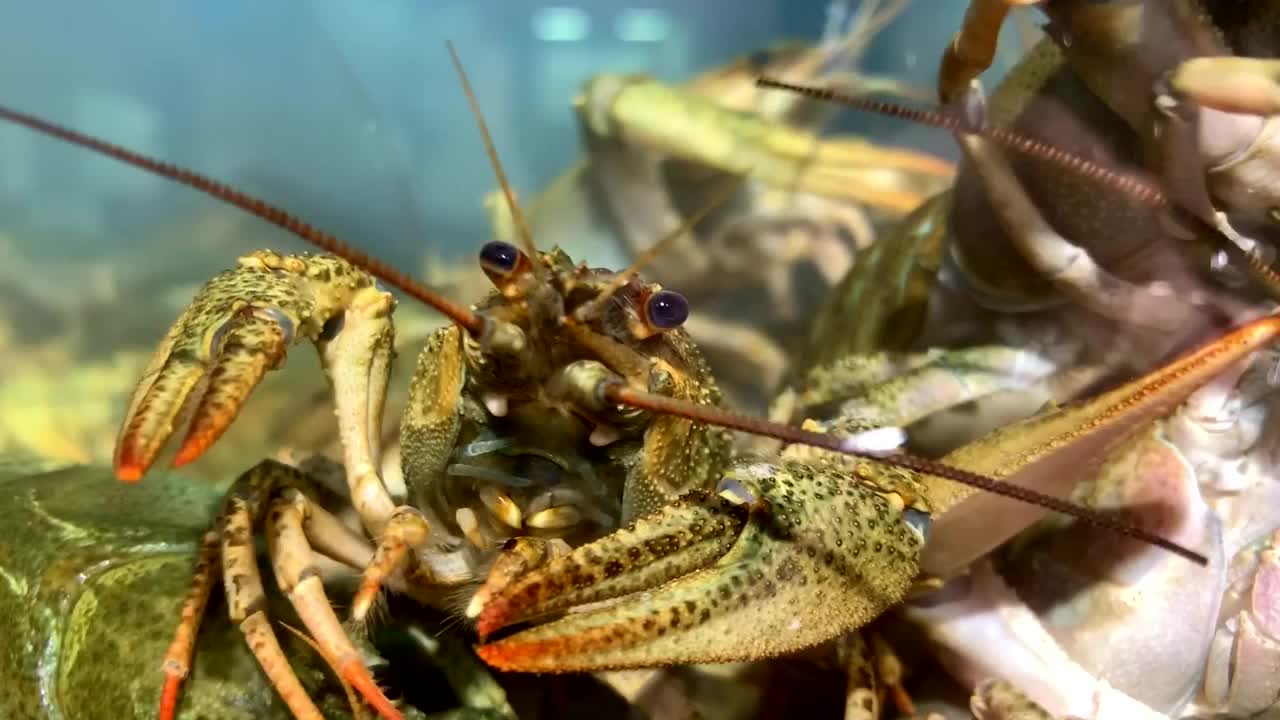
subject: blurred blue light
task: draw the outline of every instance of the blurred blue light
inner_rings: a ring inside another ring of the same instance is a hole
[[[671,34],[671,20],[666,12],[657,9],[629,8],[621,11],[615,19],[614,28],[615,35],[620,39],[626,42],[643,43],[655,43],[663,41]]]
[[[533,34],[538,39],[545,42],[578,42],[584,40],[591,32],[591,21],[589,15],[581,9],[574,7],[551,6],[541,8],[534,13],[531,21]]]

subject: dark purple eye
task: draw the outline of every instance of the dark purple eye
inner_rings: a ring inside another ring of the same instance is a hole
[[[480,251],[479,259],[483,268],[492,272],[503,275],[513,272],[519,264],[521,254],[520,250],[508,243],[500,241],[492,241],[485,244]]]
[[[681,326],[688,317],[689,309],[687,300],[679,293],[667,290],[662,290],[650,296],[646,306],[646,314],[649,324],[660,330],[670,330]]]

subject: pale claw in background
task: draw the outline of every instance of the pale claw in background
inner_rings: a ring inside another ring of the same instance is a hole
[[[1037,705],[1015,687],[1002,681],[985,681],[975,688],[971,701],[970,708],[975,720],[1055,720],[1052,715]]]
[[[1203,698],[1207,706],[1194,708],[1205,713],[1228,713],[1234,717],[1254,717],[1273,709],[1280,692],[1280,675],[1275,670],[1280,664],[1280,532],[1241,553],[1233,564],[1233,576],[1240,570],[1240,579],[1226,594],[1218,630],[1213,639],[1206,668]]]
[[[1188,546],[1209,550],[1209,567],[1178,561],[1159,549],[1099,535],[1093,528],[1074,526],[1020,549],[1001,565],[1002,577],[987,560],[932,600],[908,608],[907,615],[924,626],[931,640],[945,650],[946,662],[956,675],[972,686],[991,677],[1009,681],[1046,709],[1058,715],[1075,715],[1096,720],[1163,717],[1185,705],[1197,689],[1206,658],[1188,648],[1206,648],[1217,619],[1225,570],[1220,523],[1201,497],[1194,473],[1154,424],[1127,441],[1094,478],[1080,487],[1075,497],[1098,509],[1131,508],[1141,527]]]
[[[1037,703],[1055,714],[1076,716],[1093,720],[1167,720],[1167,716],[1124,694],[1090,673],[1069,657],[1045,630],[1038,619],[993,571],[985,559],[975,566],[970,576],[949,586],[945,600],[930,606],[911,606],[907,615],[913,620],[926,625],[931,643],[940,651],[939,658],[953,676],[966,685],[976,688],[991,678],[999,678],[1020,689]]]

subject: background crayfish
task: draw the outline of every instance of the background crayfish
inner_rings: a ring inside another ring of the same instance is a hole
[[[1049,402],[1062,402],[1148,371],[1167,356],[1275,307],[1273,143],[1274,3],[1156,2],[975,2],[940,66],[939,93],[953,114],[935,120],[955,130],[964,158],[953,189],[931,200],[874,249],[860,256],[815,327],[810,354],[817,362],[848,353],[887,352],[912,373],[929,370],[928,352],[947,368],[977,345],[1033,350],[1047,361],[1043,375],[1023,384],[1001,367],[968,362],[963,384],[944,374],[912,420],[911,442],[938,453]],[[977,690],[972,709],[979,717],[1136,717],[1265,716],[1276,711],[1275,680],[1267,668],[1278,646],[1269,581],[1274,571],[1274,423],[1269,423],[1275,361],[1266,352],[1258,363],[1226,372],[1161,422],[1137,430],[1106,460],[1082,443],[1075,461],[1099,466],[1094,481],[1078,485],[1071,497],[1101,510],[1150,503],[1144,524],[1214,548],[1210,571],[1190,579],[1182,568],[1141,553],[1121,559],[1093,545],[1092,532],[1049,525],[975,567],[935,599],[906,609],[953,675]],[[986,101],[972,80],[990,60],[997,32],[1009,8],[1032,4],[1048,18],[1045,35]],[[1063,173],[1062,150],[1090,160],[1097,169]],[[899,395],[865,408],[872,423],[885,405],[901,410]],[[1032,710],[1005,683],[1017,685],[1045,709]],[[1030,153],[1026,135],[1051,144]]]

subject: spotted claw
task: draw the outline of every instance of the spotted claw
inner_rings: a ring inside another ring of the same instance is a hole
[[[173,463],[177,467],[197,459],[217,440],[234,419],[246,398],[268,370],[279,368],[295,339],[321,339],[329,322],[337,318],[364,293],[377,292],[369,275],[336,258],[320,256],[282,256],[266,250],[242,257],[237,268],[219,274],[203,286],[157,348],[133,394],[115,447],[114,466],[118,479],[137,482],[150,467],[173,432],[180,416],[190,416],[188,428]]]
[[[870,461],[857,465],[852,473],[790,460],[777,464],[754,460],[737,463],[721,480],[717,495],[699,491],[612,534],[514,577],[507,573],[492,577],[482,592],[488,597],[478,613],[479,655],[493,667],[512,671],[567,672],[760,659],[794,651],[826,641],[866,623],[903,598],[916,574],[930,516],[915,500],[915,478]],[[490,642],[496,632],[530,620],[535,626]]]

